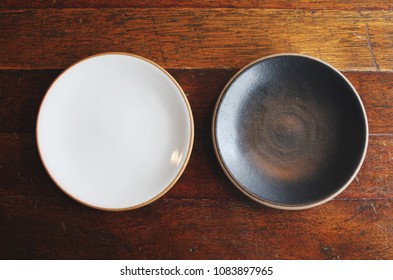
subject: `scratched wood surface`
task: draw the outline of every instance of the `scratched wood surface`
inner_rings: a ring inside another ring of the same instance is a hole
[[[42,69],[63,68],[83,57],[96,53],[110,50],[132,52],[149,58],[168,68],[240,68],[259,57],[278,52],[295,52],[312,55],[331,63],[342,70],[393,70],[393,32],[393,13],[389,11],[354,11],[287,9],[256,9],[222,8],[211,9],[201,8],[148,8],[79,9],[64,9],[4,10],[0,12],[0,67],[10,69]]]
[[[359,0],[355,1],[347,0],[276,0],[221,0],[217,1],[195,0],[135,0],[131,1],[127,0],[113,0],[109,1],[105,0],[32,0],[28,1],[12,0],[3,0],[0,4],[1,8],[88,8],[94,7],[99,8],[138,7],[145,8],[158,7],[162,8],[171,7],[193,7],[202,8],[206,7],[215,8],[222,8],[226,7],[237,8],[267,8],[290,9],[325,9],[348,10],[374,10],[378,9],[385,10],[390,10],[393,6],[390,1],[382,0]]]
[[[393,259],[393,45],[393,20],[392,3],[381,0],[369,1],[321,0],[234,1],[113,0],[26,1],[2,0],[0,6],[0,258],[7,259]],[[105,212],[88,208],[75,202],[58,189],[45,172],[39,159],[35,142],[35,120],[40,102],[53,79],[67,66],[88,55],[105,51],[125,51],[142,55],[166,67],[186,92],[193,110],[196,132],[194,149],[188,166],[180,180],[164,197],[150,205],[137,210],[119,213]],[[210,132],[212,111],[221,89],[237,70],[256,58],[279,52],[296,52],[312,55],[333,64],[350,80],[358,91],[366,107],[370,128],[370,144],[365,162],[359,174],[349,187],[334,200],[316,208],[302,211],[282,211],[268,208],[251,201],[232,186],[221,170],[214,156]]]

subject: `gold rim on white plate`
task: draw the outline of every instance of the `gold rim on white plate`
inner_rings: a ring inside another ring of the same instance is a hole
[[[38,152],[40,159],[43,164],[44,168],[52,180],[57,186],[57,187],[74,200],[86,206],[96,209],[108,211],[123,211],[136,209],[152,203],[161,197],[171,189],[182,175],[189,161],[193,147],[194,137],[194,124],[192,111],[187,98],[183,90],[175,79],[163,68],[159,65],[146,58],[133,54],[122,52],[105,52],[89,56],[75,63],[68,67],[60,74],[57,77],[51,84],[45,94],[40,104],[37,116],[36,127],[36,140]],[[116,208],[110,208],[97,206],[79,199],[67,191],[66,192],[66,187],[59,184],[50,171],[43,158],[39,141],[38,125],[43,104],[52,88],[60,78],[72,68],[80,63],[93,58],[107,55],[121,55],[128,56],[142,60],[154,66],[169,78],[177,88],[181,95],[187,110],[188,111],[190,134],[186,156],[177,174],[169,184],[159,193],[145,202],[128,207]]]

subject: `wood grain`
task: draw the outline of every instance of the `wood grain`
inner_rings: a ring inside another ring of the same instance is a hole
[[[327,9],[350,10],[377,9],[388,10],[392,10],[392,4],[385,0],[359,0],[355,1],[341,0],[320,0],[316,1],[302,0],[277,0],[273,1],[269,0],[229,0],[223,1],[187,0],[135,0],[131,1],[127,0],[112,0],[110,1],[104,0],[36,0],[26,1],[14,0],[3,0],[0,4],[0,8],[6,8],[10,9],[14,8],[73,8],[77,7],[82,8],[102,8],[135,7],[150,8],[155,7],[159,8],[176,7],[211,8],[222,8],[226,7],[243,8],[258,8],[291,9]]]
[[[40,103],[46,91],[51,83],[60,72],[59,70],[52,70],[8,71],[2,70],[0,74],[0,92],[1,96],[0,109],[0,132],[16,132],[21,133],[34,132],[36,117]],[[168,70],[180,84],[187,95],[191,105],[195,121],[195,128],[197,133],[209,133],[211,128],[211,122],[214,106],[221,91],[225,85],[237,70],[213,69],[208,70],[202,69],[195,70],[175,69]],[[393,80],[393,73],[344,72],[344,74],[353,84],[358,91],[365,105],[369,120],[370,134],[393,134]]]
[[[0,196],[19,196],[53,198],[67,197],[54,184],[46,173],[38,156],[34,134],[18,134],[0,134],[1,153],[0,166],[0,173],[2,177],[0,184]],[[225,176],[218,163],[214,153],[210,135],[197,134],[194,143],[194,147],[190,161],[183,175],[177,183],[164,197],[180,199],[209,199],[247,201],[251,204],[256,203],[251,201],[233,186]],[[370,136],[368,152],[363,166],[359,174],[349,187],[339,196],[340,199],[393,198],[393,143],[393,137],[389,136]]]
[[[226,8],[214,9],[176,8],[161,9],[157,8],[145,9],[132,8],[128,9],[66,9],[6,10],[0,11],[0,68],[5,69],[37,69],[64,68],[82,58],[95,53],[111,51],[121,51],[130,52],[147,57],[168,68],[240,68],[259,57],[282,52],[291,52],[311,55],[329,62],[341,70],[352,70],[389,71],[393,70],[393,13],[389,11],[345,11],[325,10],[313,11],[277,9],[230,9]]]
[[[191,1],[157,0],[108,0],[33,0],[29,1],[1,0],[0,5],[0,126],[0,259],[393,259],[393,123],[393,3],[383,0],[321,0],[315,1],[299,0]],[[109,51],[123,51],[142,55],[166,67],[179,82],[187,94],[194,113],[196,133],[194,149],[188,166],[177,184],[161,199],[143,208],[126,212],[104,212],[88,208],[74,201],[58,189],[46,173],[37,153],[34,131],[37,111],[46,90],[62,69],[89,55]],[[315,208],[296,212],[271,209],[253,202],[238,191],[224,175],[214,155],[210,134],[212,112],[219,93],[235,71],[257,58],[281,52],[298,52],[321,58],[343,71],[359,92],[367,110],[371,134],[368,152],[360,173],[348,188],[334,200]]]
[[[170,200],[162,199],[144,208],[127,212],[102,212],[60,199],[38,199],[30,197],[0,197],[0,219],[5,230],[0,231],[2,243],[0,258],[21,259],[393,259],[392,221],[391,200],[343,201],[334,201],[314,209],[302,211],[283,211],[271,209],[247,202],[210,200]]]

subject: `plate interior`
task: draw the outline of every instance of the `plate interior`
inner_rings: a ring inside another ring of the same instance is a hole
[[[78,63],[67,70],[54,82],[48,91],[41,106],[37,124],[37,139],[41,157],[48,172],[61,189],[77,200],[90,206],[112,210],[136,207],[155,199],[168,189],[179,176],[187,162],[191,150],[193,133],[192,115],[184,93],[170,75],[154,64],[142,58],[123,54],[107,54],[92,57]]]
[[[259,200],[279,206],[298,206],[312,204],[325,199],[334,194],[350,180],[362,160],[367,142],[367,124],[361,101],[352,87],[338,72],[323,63],[307,57],[286,55],[273,57],[256,62],[239,73],[226,88],[217,107],[214,126],[214,136],[219,158],[227,173],[238,186]]]

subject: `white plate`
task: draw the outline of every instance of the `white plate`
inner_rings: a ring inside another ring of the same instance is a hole
[[[173,186],[183,171],[189,159],[193,143],[194,126],[191,109],[184,93],[176,81],[162,68],[149,60],[133,55],[121,53],[104,53],[87,58],[75,64],[62,73],[53,83],[48,90],[41,105],[37,121],[37,144],[40,155],[46,169],[54,181],[63,191],[76,200],[91,207],[107,210],[126,210],[143,206],[159,198]]]

